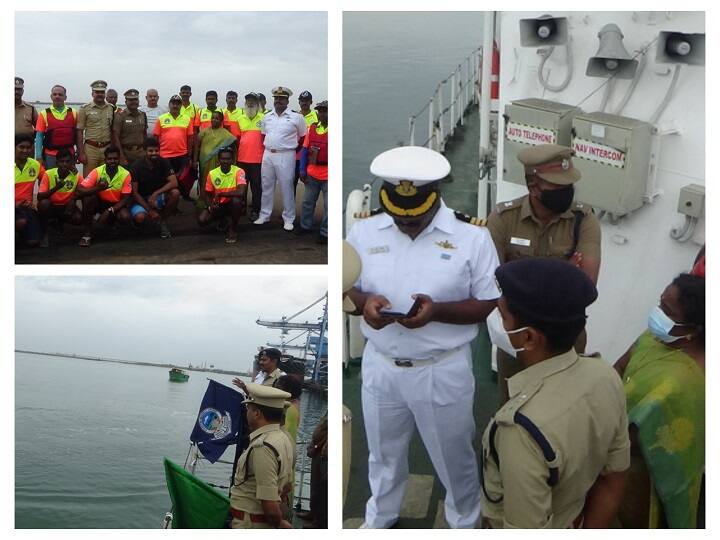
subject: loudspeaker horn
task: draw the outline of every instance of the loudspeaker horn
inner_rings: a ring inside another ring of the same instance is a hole
[[[621,79],[632,79],[638,66],[638,62],[632,58],[625,48],[622,41],[624,37],[619,27],[614,24],[606,24],[597,35],[600,40],[600,46],[595,56],[589,59],[586,71],[586,76],[599,77],[613,77]]]
[[[705,66],[705,34],[697,33],[692,34],[668,31],[663,31],[658,34],[657,47],[656,62],[661,63],[684,63],[682,64]]]
[[[568,22],[566,17],[554,17],[550,15],[544,15],[537,18],[522,19],[519,21],[521,44],[524,47],[536,47],[562,45],[567,43],[568,37]]]

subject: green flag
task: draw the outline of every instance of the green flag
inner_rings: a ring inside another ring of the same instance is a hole
[[[230,499],[165,457],[164,464],[166,480],[173,506],[172,528],[223,528],[228,512]]]

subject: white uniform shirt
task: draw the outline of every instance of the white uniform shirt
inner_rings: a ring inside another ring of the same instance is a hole
[[[295,150],[298,145],[299,139],[307,134],[307,127],[303,116],[288,109],[286,109],[279,117],[274,110],[264,116],[261,125],[261,133],[265,135],[264,144],[265,148],[271,150]]]
[[[366,293],[384,295],[392,305],[392,311],[407,312],[413,302],[411,295],[418,293],[428,294],[435,302],[449,302],[469,299],[492,300],[501,296],[495,281],[494,272],[499,263],[495,247],[487,229],[457,220],[453,211],[443,204],[431,222],[414,241],[399,230],[390,216],[385,213],[356,222],[348,233],[347,240],[357,251],[362,261],[362,272],[356,287]],[[461,325],[433,322],[416,329],[408,329],[397,323],[393,323],[380,330],[373,329],[363,320],[361,326],[363,334],[381,353],[394,358],[427,359],[470,342],[478,333],[478,324]]]
[[[267,379],[269,375],[263,371],[259,371],[255,377],[252,381],[253,383],[257,384],[261,384]],[[280,371],[280,376],[282,376],[286,375],[286,373],[282,371]]]

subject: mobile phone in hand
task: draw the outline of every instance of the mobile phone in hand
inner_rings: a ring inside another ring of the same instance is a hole
[[[388,310],[380,310],[380,314],[385,317],[396,319],[403,319],[413,317],[419,312],[420,302],[417,298],[414,303],[410,309],[407,313],[399,312]]]

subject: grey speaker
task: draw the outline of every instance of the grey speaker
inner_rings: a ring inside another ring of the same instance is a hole
[[[597,77],[612,77],[620,79],[632,79],[638,66],[638,62],[632,58],[625,48],[622,41],[624,37],[619,27],[614,24],[606,24],[597,35],[600,40],[600,46],[595,56],[589,59],[586,71],[586,76]]]
[[[705,34],[700,33],[690,34],[668,31],[663,31],[659,33],[657,44],[656,62],[661,63],[684,63],[682,64],[705,66]]]
[[[544,15],[537,18],[522,19],[519,21],[520,31],[521,45],[525,47],[536,47],[562,45],[567,43],[568,37],[568,23],[566,17],[560,17],[556,18],[549,15]]]

